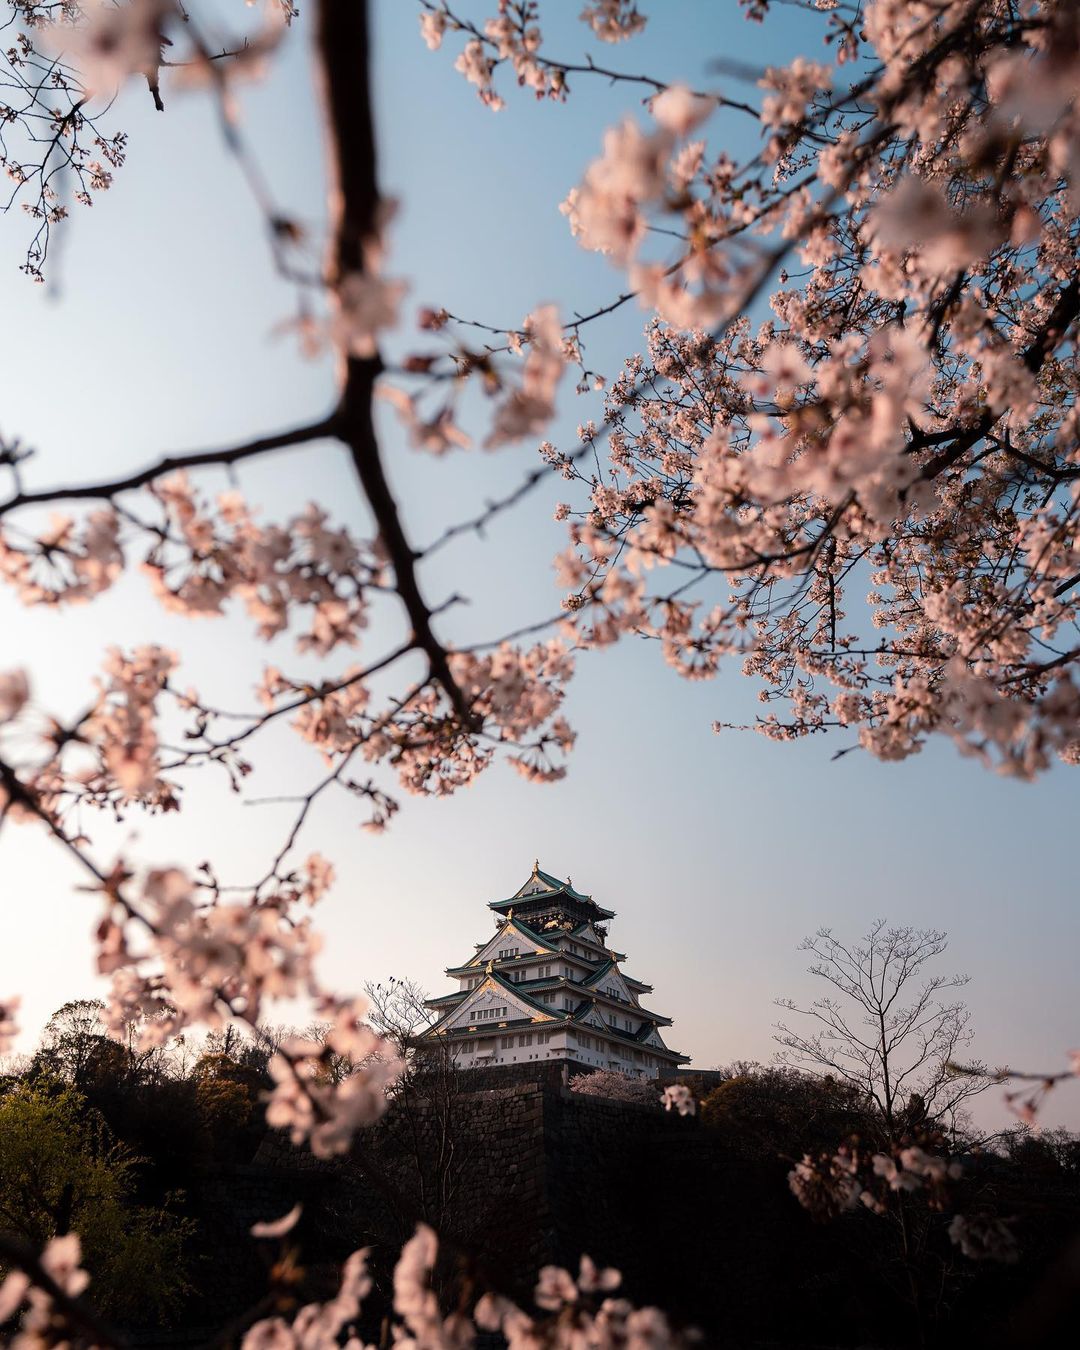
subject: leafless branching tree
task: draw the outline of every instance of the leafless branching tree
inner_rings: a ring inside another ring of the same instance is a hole
[[[365,991],[370,1002],[369,1019],[377,1031],[396,1047],[404,1067],[391,1090],[394,1105],[385,1122],[385,1131],[400,1151],[410,1175],[410,1189],[414,1189],[418,1215],[440,1230],[459,1231],[463,1217],[457,1206],[470,1157],[478,1145],[474,1132],[468,1129],[463,1119],[464,1099],[469,1091],[468,1074],[459,1067],[449,1046],[444,1043],[422,1042],[419,1035],[431,1020],[424,989],[415,980],[391,978],[384,983],[367,983]]]
[[[821,928],[800,946],[814,958],[808,972],[827,983],[831,991],[805,1006],[787,998],[777,1004],[804,1019],[798,1027],[779,1023],[776,1036],[782,1062],[835,1077],[859,1090],[880,1120],[883,1142],[892,1147],[909,1131],[923,1127],[956,1128],[964,1103],[994,1082],[982,1064],[972,1064],[963,1074],[956,1071],[957,1058],[973,1038],[968,1008],[951,994],[968,984],[967,975],[932,973],[927,967],[947,949],[947,935],[940,930],[891,927],[879,919],[857,943],[845,944],[828,928]]]

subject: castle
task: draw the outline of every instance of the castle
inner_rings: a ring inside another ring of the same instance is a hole
[[[688,1062],[688,1057],[666,1047],[658,1028],[671,1025],[671,1019],[644,1008],[639,1000],[653,989],[619,969],[625,955],[607,947],[607,923],[615,914],[538,867],[537,862],[525,884],[509,899],[490,902],[497,930],[494,938],[477,944],[475,955],[463,965],[448,968],[445,974],[458,981],[458,990],[427,1002],[436,1019],[424,1034],[424,1039],[449,1045],[459,1066],[480,1067],[560,1060],[572,1067],[599,1068],[652,1078]]]

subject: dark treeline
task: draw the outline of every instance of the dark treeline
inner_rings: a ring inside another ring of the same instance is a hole
[[[349,1159],[322,1169],[265,1129],[261,1107],[277,1033],[256,1044],[230,1031],[147,1051],[106,1036],[95,1003],[67,1004],[51,1019],[39,1050],[0,1079],[0,1231],[36,1244],[70,1230],[80,1233],[97,1303],[115,1323],[143,1335],[166,1327],[192,1334],[257,1307],[287,1307],[333,1290],[337,1264],[357,1246],[372,1245],[376,1288],[368,1309],[370,1338],[377,1341],[393,1257],[417,1220],[426,1219],[444,1235],[444,1295],[467,1296],[487,1282],[527,1300],[540,1239],[563,1258],[582,1250],[624,1271],[628,1297],[664,1306],[674,1320],[700,1325],[709,1344],[820,1346],[861,1345],[1056,1345],[1075,1314],[1076,1291],[1061,1260],[1080,1229],[1080,1139],[1057,1130],[1039,1134],[1019,1127],[987,1141],[956,1126],[946,1139],[912,1109],[910,1141],[964,1160],[948,1196],[905,1195],[902,1212],[873,1213],[863,1205],[824,1222],[797,1205],[788,1185],[789,1169],[805,1154],[830,1153],[842,1139],[872,1144],[879,1124],[857,1094],[831,1080],[784,1068],[736,1065],[707,1093],[696,1118],[675,1122],[657,1107],[626,1104],[636,1129],[624,1147],[601,1148],[578,1198],[557,1211],[562,1231],[550,1235],[530,1226],[537,1202],[522,1203],[518,1174],[492,1180],[481,1168],[491,1144],[492,1101],[477,1115],[476,1081],[447,1063],[410,1061],[385,1122],[362,1136]],[[949,1216],[957,1211],[1006,1221],[1016,1246],[1009,1261],[972,1261],[948,1237]],[[304,1217],[287,1240],[257,1242],[246,1237],[252,1218],[274,1219],[301,1198]]]

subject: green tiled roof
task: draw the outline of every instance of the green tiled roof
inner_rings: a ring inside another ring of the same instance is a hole
[[[571,1019],[581,1025],[588,1027],[593,1034],[610,1034],[621,1040],[643,1044],[650,1033],[655,1029],[653,1025],[647,1023],[635,1033],[612,1027],[605,1023],[602,1029],[593,1027],[583,1020],[594,1004],[585,1002],[576,1010]],[[675,1057],[676,1059],[688,1061],[689,1057],[671,1050],[665,1046],[650,1046],[649,1049]]]
[[[556,889],[564,889],[568,895],[578,900],[585,901],[592,900],[591,896],[584,895],[573,889],[569,882],[563,882],[558,878],[540,869],[536,869],[536,875],[548,885]]]
[[[582,982],[584,986],[593,986],[603,977],[613,970],[630,986],[637,986],[640,990],[652,992],[653,987],[626,975],[618,969],[616,962],[609,959],[605,964],[592,973],[586,980]]]
[[[603,1027],[594,1027],[582,1020],[594,1005],[590,999],[581,1000],[573,1011],[552,1008],[537,1002],[504,981],[496,980],[510,991],[518,993],[519,997],[555,1022],[572,1022],[588,1028],[590,1034],[607,1035],[618,1041],[645,1046],[647,1036],[654,1030],[654,1026],[648,1023],[634,1033],[604,1023]],[[512,1034],[526,1029],[536,1029],[538,1024],[530,1018],[509,1017],[501,1022],[486,1022],[482,1027],[470,1029],[462,1027],[454,1031],[456,1036]],[[689,1057],[663,1046],[647,1046],[650,1051],[667,1056],[678,1062],[688,1062]],[[445,1013],[424,1035],[432,1033],[450,1013]]]
[[[591,986],[612,970],[617,968],[616,964],[613,960],[609,959],[583,982],[587,986]]]
[[[497,910],[506,910],[515,905],[555,898],[559,895],[564,895],[569,899],[581,904],[592,906],[599,917],[610,918],[614,917],[614,913],[598,905],[591,896],[585,895],[575,890],[569,882],[565,882],[537,867],[532,874],[539,878],[550,889],[529,895],[518,894],[505,900],[489,902],[489,908]]]
[[[590,979],[580,983],[558,975],[546,977],[537,980],[513,981],[505,977],[502,972],[493,969],[491,975],[501,987],[515,993],[533,1006],[553,1017],[574,1017],[593,1006],[598,992],[611,1007],[627,1010],[627,1015],[638,1015],[651,1025],[670,1025],[672,1020],[640,1006],[613,999],[592,988],[594,981]],[[571,1011],[560,1009],[531,998],[528,990],[553,989],[561,987],[578,1000],[578,1007]],[[457,1007],[473,990],[461,990],[425,1001],[429,1007],[450,1010]],[[605,969],[610,969],[613,963],[609,963]]]
[[[580,923],[567,932],[567,936],[572,937],[580,935],[585,929],[593,926],[593,921],[587,920]],[[599,939],[593,944],[606,950],[603,943]]]
[[[522,991],[519,986],[506,979],[496,971],[485,974],[485,979],[490,979],[505,990],[513,994],[527,1004],[554,1020],[566,1020],[571,1015],[566,1010],[556,1009],[537,1000]],[[460,1004],[460,998],[447,1012],[443,1013],[428,1031],[434,1031]],[[462,991],[463,998],[474,992],[474,990]],[[484,981],[475,988],[482,988]],[[496,1027],[501,1024],[493,1023]],[[553,982],[558,982],[553,978]]]
[[[516,918],[509,920],[509,926],[526,938],[536,942],[547,951],[557,955],[561,954],[560,949],[552,945],[540,934]],[[445,972],[449,975],[463,974],[470,970],[474,971],[478,968],[475,955],[471,961],[461,966],[448,968]],[[478,952],[490,944],[490,940],[475,945]]]
[[[627,1004],[620,1001],[608,999],[607,1002],[610,1006],[621,1009],[626,1009],[629,1013],[638,1015],[646,1022],[656,1026],[671,1025],[673,1020],[653,1012],[638,1005]],[[595,1005],[596,999],[595,992],[590,990],[583,1006],[585,1010]]]
[[[534,999],[529,995],[521,992],[517,985],[503,977],[499,972],[493,971],[489,978],[494,979],[501,987],[523,999],[527,1003],[542,1012],[550,1016],[554,1015],[555,1010]]]
[[[425,1000],[425,1006],[430,1007],[445,1005],[455,1005],[465,998],[469,991],[467,990],[462,990]]]

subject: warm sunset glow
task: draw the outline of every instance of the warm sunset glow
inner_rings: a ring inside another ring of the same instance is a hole
[[[710,1343],[933,1344],[1056,1317],[1074,1293],[1054,1262],[1077,1218],[1076,886],[1071,852],[1080,746],[1080,262],[1080,13],[1070,0],[392,0],[2,0],[0,292],[0,550],[0,1335],[17,1347],[122,1345],[152,1329],[257,1350],[375,1344],[648,1347]]]

